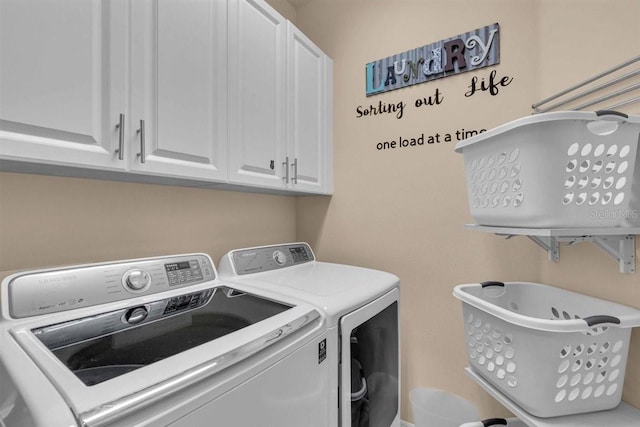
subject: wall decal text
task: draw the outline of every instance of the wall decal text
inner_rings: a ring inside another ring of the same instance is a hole
[[[497,73],[496,70],[492,70],[489,77],[489,81],[485,83],[485,79],[483,77],[478,83],[478,78],[475,76],[473,77],[469,86],[469,91],[465,92],[465,97],[471,97],[478,91],[482,92],[487,91],[493,96],[498,95],[500,87],[505,87],[509,85],[514,80],[510,76],[505,76],[496,81],[496,77]]]
[[[404,101],[392,102],[384,102],[381,100],[368,106],[358,105],[355,110],[356,118],[366,118],[391,115],[397,119],[402,119],[405,115],[406,108],[411,105],[416,108],[422,108],[439,106],[444,102],[445,98],[444,93],[438,88],[436,88],[430,95],[417,98],[410,103]],[[513,82],[514,78],[507,75],[499,76],[496,70],[492,70],[487,77],[472,76],[466,92],[464,92],[464,97],[468,98],[477,94],[485,93],[492,96],[496,96],[500,93],[500,89],[508,86]]]
[[[484,129],[468,129],[463,128],[447,132],[439,132],[426,136],[424,132],[418,135],[414,135],[410,137],[401,135],[396,138],[376,143],[376,149],[380,151],[385,150],[391,150],[401,148],[421,147],[421,146],[437,144],[449,142],[458,142],[487,131]]]

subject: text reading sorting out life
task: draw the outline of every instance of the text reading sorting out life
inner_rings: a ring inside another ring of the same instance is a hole
[[[478,93],[486,92],[493,96],[500,94],[500,89],[510,85],[513,81],[513,77],[506,76],[498,77],[496,70],[492,70],[487,78],[472,77],[471,81],[464,96],[468,98]],[[409,105],[403,101],[395,103],[388,103],[380,101],[376,104],[371,104],[368,106],[357,105],[356,110],[356,118],[363,118],[391,114],[400,120],[404,115],[405,108]],[[413,105],[416,108],[435,106],[442,104],[445,98],[438,87],[432,94],[426,97],[421,97],[414,100]]]

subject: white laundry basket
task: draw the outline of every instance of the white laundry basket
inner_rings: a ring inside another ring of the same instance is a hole
[[[631,328],[640,325],[640,310],[546,285],[533,283],[516,283],[487,282],[480,284],[456,285],[453,295],[462,301],[467,353],[471,368],[512,401],[531,414],[538,417],[552,417],[614,408],[620,403],[625,373]]]
[[[593,112],[559,112],[545,113],[518,119],[458,143],[456,148],[464,157],[469,206],[474,219],[479,225],[539,228],[640,226],[640,174],[636,170],[640,129],[640,117],[609,111]]]

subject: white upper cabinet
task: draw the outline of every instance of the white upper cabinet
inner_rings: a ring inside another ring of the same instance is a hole
[[[331,129],[328,125],[330,120],[331,110],[330,106],[332,81],[332,61],[298,29],[289,22],[287,29],[288,81],[288,136],[289,156],[291,164],[290,182],[293,189],[318,193],[330,192],[328,177],[331,172],[331,149]]]
[[[223,183],[300,193],[331,193],[331,60],[263,0],[0,0],[0,170],[63,174],[205,186]]]
[[[330,114],[332,64],[330,59],[294,26],[288,22],[262,1],[241,0],[230,2],[229,13],[229,176],[231,182],[271,188],[287,189],[296,192],[331,193],[331,153]]]
[[[101,169],[124,169],[126,165],[116,152],[120,140],[119,117],[126,112],[126,76],[125,1],[75,0],[58,1],[50,0],[1,0],[0,5],[0,158],[41,163],[88,166]]]
[[[234,183],[248,184],[271,188],[285,188],[285,176],[288,169],[286,163],[286,89],[285,85],[286,25],[285,19],[263,1],[243,0],[229,1],[229,45],[228,68],[229,94],[229,180]]]
[[[226,57],[226,2],[194,0],[137,0],[132,2],[132,64],[131,143],[130,158],[132,170],[149,174],[209,181],[226,181]]]

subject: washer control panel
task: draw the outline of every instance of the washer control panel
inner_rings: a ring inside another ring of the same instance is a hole
[[[274,270],[282,268],[286,268],[315,260],[314,254],[308,244],[304,243],[289,244],[237,250],[232,252],[231,258],[237,275],[243,275]]]
[[[195,259],[186,261],[169,263],[164,265],[169,281],[170,286],[178,286],[190,283],[196,281],[201,281],[203,277],[202,269],[199,262]]]
[[[119,262],[77,266],[64,268],[18,273],[8,277],[2,283],[2,296],[7,297],[10,316],[14,318],[20,318],[64,311],[133,298],[211,281],[216,278],[216,270],[210,257],[205,254],[189,254],[155,258],[149,258]],[[130,315],[134,321],[142,316],[141,311]]]

